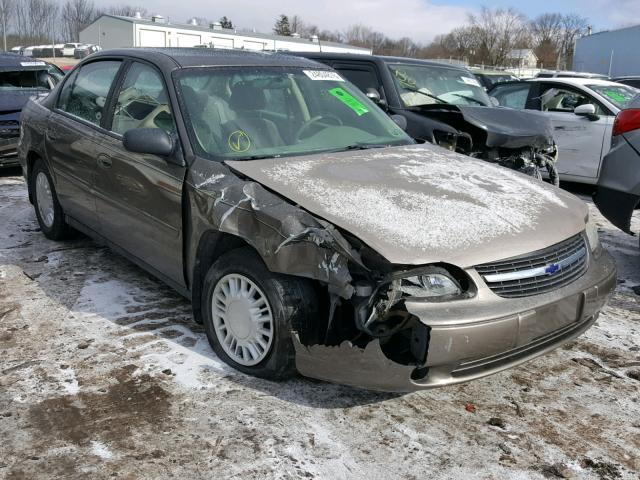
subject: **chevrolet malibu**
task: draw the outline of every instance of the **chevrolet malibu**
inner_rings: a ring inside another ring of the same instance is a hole
[[[203,323],[213,350],[225,362],[244,373],[280,380],[295,374],[376,390],[409,391],[471,380],[522,363],[578,336],[592,325],[615,285],[615,268],[610,256],[603,250],[585,204],[569,194],[503,168],[428,144],[416,144],[359,90],[323,64],[290,56],[196,49],[132,49],[96,53],[81,63],[45,100],[31,100],[25,109],[19,154],[30,197],[43,234],[52,240],[62,239],[74,228],[104,243],[170,285],[192,301],[195,320]]]

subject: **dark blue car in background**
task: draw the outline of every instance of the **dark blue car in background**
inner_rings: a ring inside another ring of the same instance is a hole
[[[18,162],[16,150],[19,138],[21,110],[31,96],[46,96],[64,75],[60,69],[54,65],[41,61],[15,54],[6,53],[0,55],[0,168],[4,167],[17,166]]]

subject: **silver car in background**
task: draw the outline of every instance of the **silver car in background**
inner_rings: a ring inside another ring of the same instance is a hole
[[[501,106],[519,109],[530,109],[544,112],[552,121],[554,129],[554,136],[558,149],[558,159],[556,165],[561,180],[595,185],[600,174],[602,159],[608,152],[615,115],[629,103],[640,91],[633,87],[610,81],[596,78],[558,78],[541,78],[497,84],[488,93],[499,102]]]

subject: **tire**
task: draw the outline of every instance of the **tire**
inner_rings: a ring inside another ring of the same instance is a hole
[[[37,219],[40,227],[44,235],[51,240],[60,240],[70,237],[71,229],[65,221],[64,213],[58,201],[53,182],[49,171],[45,163],[41,160],[36,160],[29,178],[29,187],[32,194],[33,203]],[[42,183],[39,189],[38,183],[46,181],[50,196],[43,194]],[[45,212],[49,212],[48,216]]]
[[[296,375],[295,353],[291,337],[291,330],[307,330],[317,317],[317,298],[311,281],[297,277],[278,274],[269,271],[258,254],[252,248],[244,247],[226,253],[211,266],[204,280],[201,308],[207,338],[217,356],[230,366],[246,374],[273,380],[283,380]],[[240,286],[242,279],[253,284],[257,291],[248,302],[253,305],[259,304],[261,316],[258,320],[248,312],[243,300],[232,293],[225,297],[225,286],[230,287],[234,285],[236,290],[247,292],[251,285]],[[255,333],[257,339],[253,343],[253,352],[247,345],[248,356],[240,346],[242,342],[250,344]],[[237,341],[235,351],[230,337],[239,338],[246,334],[246,338]],[[271,339],[259,334],[260,331],[271,331]],[[262,298],[268,306],[267,310],[260,303]],[[220,300],[223,296],[229,302],[224,304]],[[220,308],[214,308],[214,294],[217,304]],[[266,348],[258,344],[261,339]],[[264,319],[271,317],[270,324]],[[255,325],[257,330],[249,332]],[[249,358],[256,352],[256,358]]]

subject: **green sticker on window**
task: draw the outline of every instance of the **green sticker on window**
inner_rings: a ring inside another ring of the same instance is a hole
[[[605,90],[604,93],[605,95],[615,102],[617,102],[624,103],[627,99],[625,96],[613,90]]]
[[[359,116],[369,112],[368,108],[349,93],[341,87],[337,87],[330,90],[329,89],[329,93],[346,105],[351,109]]]

